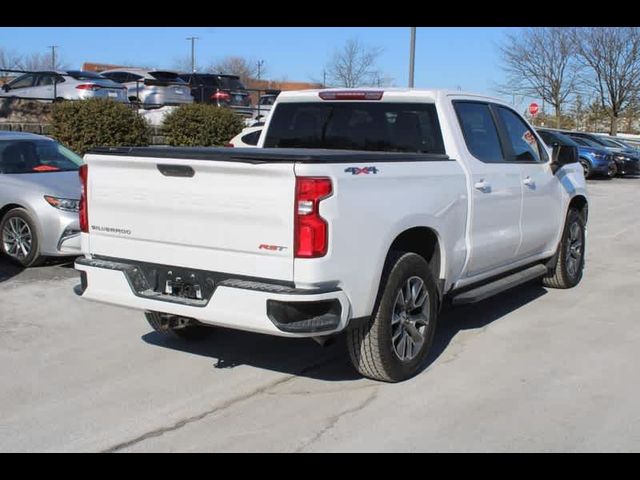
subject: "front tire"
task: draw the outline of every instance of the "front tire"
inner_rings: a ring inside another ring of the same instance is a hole
[[[148,322],[154,330],[166,338],[190,341],[194,341],[201,340],[209,336],[213,332],[213,327],[209,327],[198,323],[191,320],[176,316],[149,311],[144,313]]]
[[[366,324],[354,327],[347,331],[347,342],[351,361],[358,372],[367,377],[386,382],[398,382],[414,376],[420,369],[431,347],[437,320],[438,295],[435,280],[427,262],[421,255],[409,252],[394,252],[388,261],[383,275],[378,302],[370,319]]]
[[[586,228],[584,219],[580,212],[575,208],[571,208],[568,213],[561,241],[559,246],[559,250],[555,258],[555,263],[548,275],[543,278],[543,285],[547,287],[554,288],[565,289],[574,287],[581,281],[583,274],[585,255],[585,250]]]
[[[40,241],[35,223],[28,211],[22,208],[16,208],[7,212],[0,223],[0,251],[6,255],[13,261],[26,268],[36,266],[42,263],[46,259],[40,255]]]
[[[584,160],[585,159],[580,159],[580,163],[583,169],[584,174],[584,178],[586,179],[591,177],[591,167],[588,161]]]

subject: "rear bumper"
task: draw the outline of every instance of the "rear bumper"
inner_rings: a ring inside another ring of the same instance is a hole
[[[125,261],[79,258],[74,267],[81,272],[82,284],[75,292],[86,299],[146,311],[154,311],[191,318],[206,324],[279,336],[296,337],[309,337],[329,335],[343,330],[348,322],[351,307],[343,290],[331,289],[303,290],[267,282],[228,277],[217,281],[209,300],[193,300],[178,298],[152,291],[139,278],[139,266]]]

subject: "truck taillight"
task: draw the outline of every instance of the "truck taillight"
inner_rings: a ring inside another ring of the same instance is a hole
[[[79,209],[79,218],[80,228],[82,232],[87,233],[89,232],[88,215],[87,195],[88,173],[88,166],[85,164],[79,167],[79,174],[81,185],[81,193]]]
[[[320,177],[297,177],[296,181],[295,224],[294,241],[296,258],[313,258],[325,256],[328,249],[328,224],[319,214],[319,202],[332,194],[332,186],[330,178]]]

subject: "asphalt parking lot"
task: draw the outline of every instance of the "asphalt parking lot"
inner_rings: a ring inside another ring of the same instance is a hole
[[[194,345],[168,341],[154,333],[139,312],[83,301],[72,292],[79,278],[69,264],[57,264],[21,271],[0,260],[0,451],[574,451],[640,451],[640,308],[636,300],[640,286],[640,208],[640,179],[589,181],[590,205],[587,266],[583,282],[573,290],[547,290],[533,283],[473,306],[444,311],[428,366],[418,377],[398,385],[382,384],[358,377],[351,368],[341,342],[322,348],[310,340],[292,340],[219,329],[209,340]]]

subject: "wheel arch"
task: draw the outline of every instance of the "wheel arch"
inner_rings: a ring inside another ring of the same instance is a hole
[[[384,265],[386,267],[393,251],[413,252],[423,257],[428,263],[438,286],[439,294],[442,295],[446,257],[440,235],[435,228],[424,226],[416,226],[406,229],[398,233],[387,249]]]
[[[586,197],[582,194],[578,194],[573,197],[569,203],[567,211],[567,216],[570,209],[574,208],[578,210],[582,216],[586,224],[588,217],[588,201]]]

